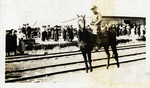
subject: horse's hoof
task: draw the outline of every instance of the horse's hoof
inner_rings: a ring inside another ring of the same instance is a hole
[[[93,70],[93,68],[90,68],[90,72],[94,71]]]
[[[88,73],[88,70],[89,68],[84,69],[86,70],[86,73]]]
[[[88,70],[86,70],[86,73],[88,73]]]
[[[107,70],[109,67],[109,65],[106,65]]]
[[[109,68],[107,67],[106,67],[107,69]]]
[[[117,65],[118,69],[120,66],[118,63]]]

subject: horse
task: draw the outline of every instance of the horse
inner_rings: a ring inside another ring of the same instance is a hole
[[[86,48],[90,48],[91,50],[96,46],[100,47],[98,48],[104,47],[104,50],[107,56],[107,62],[106,67],[108,70],[109,66],[110,55],[109,50],[109,46],[111,46],[113,54],[113,56],[115,59],[117,63],[117,67],[119,68],[120,67],[118,58],[118,54],[116,44],[116,34],[114,29],[114,25],[106,25],[105,27],[104,25],[104,30],[99,32],[96,36],[95,38],[95,35],[91,33],[91,43],[92,43],[90,47],[84,47]],[[80,29],[81,28],[85,29],[86,22],[85,18],[85,14],[84,16],[80,15],[82,16],[77,15],[79,19],[78,21],[78,25]],[[86,67],[87,70],[87,57],[84,56],[82,52],[82,56],[83,55],[85,61]],[[88,63],[91,64],[91,61]],[[89,67],[92,68],[92,67],[93,66]],[[91,59],[90,57],[89,59]]]
[[[92,65],[91,61],[92,63],[91,56],[91,47],[90,49],[91,45],[91,35],[87,30],[85,27],[84,22],[85,24],[85,19],[84,21],[85,17],[86,16],[77,16],[81,19],[78,20],[79,31],[78,29],[78,35],[79,45],[82,55],[83,56],[86,68],[86,72],[88,73],[88,69],[89,69],[88,65],[88,61],[90,66],[90,70],[92,73],[93,68],[92,70]]]

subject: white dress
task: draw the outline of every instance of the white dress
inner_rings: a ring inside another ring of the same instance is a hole
[[[133,38],[134,34],[134,28],[132,28],[131,31],[131,35]]]

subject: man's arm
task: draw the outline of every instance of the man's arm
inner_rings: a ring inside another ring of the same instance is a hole
[[[102,16],[99,12],[97,15],[97,20],[94,24],[96,25],[100,23],[102,19]]]

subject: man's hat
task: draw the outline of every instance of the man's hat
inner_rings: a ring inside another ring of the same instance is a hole
[[[97,6],[94,5],[95,6],[91,6],[93,7],[89,10],[91,10],[97,9]]]

